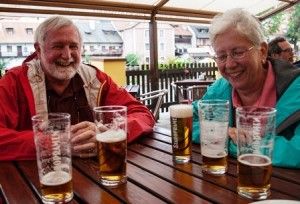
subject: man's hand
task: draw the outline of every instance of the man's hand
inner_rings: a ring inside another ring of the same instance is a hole
[[[84,158],[92,157],[97,155],[97,151],[96,132],[96,127],[94,123],[86,121],[71,126],[71,138],[72,150],[72,154],[79,157]]]

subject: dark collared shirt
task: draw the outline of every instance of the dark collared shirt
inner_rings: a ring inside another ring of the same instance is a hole
[[[93,122],[93,116],[92,111],[88,104],[87,100],[83,86],[83,82],[78,73],[71,80],[68,86],[63,93],[59,96],[51,87],[50,88],[46,80],[47,100],[48,108],[48,112],[63,112],[71,114],[71,123],[72,125],[82,121],[89,121]]]

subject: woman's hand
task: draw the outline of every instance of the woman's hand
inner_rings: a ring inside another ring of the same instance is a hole
[[[228,130],[228,134],[231,139],[232,139],[235,144],[237,144],[237,128],[229,127]]]
[[[97,155],[97,151],[96,132],[96,127],[94,123],[86,121],[71,126],[71,138],[72,150],[72,154],[79,157],[84,158],[92,157]]]

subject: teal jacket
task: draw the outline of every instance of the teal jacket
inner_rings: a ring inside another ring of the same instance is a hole
[[[294,168],[300,168],[300,76],[300,69],[281,61],[270,60],[275,74],[277,99],[276,106],[277,111],[276,116],[276,132],[272,162],[274,166]],[[203,99],[227,99],[230,103],[229,126],[234,128],[235,118],[232,103],[232,87],[226,79],[221,78],[209,87],[206,94],[203,97]],[[198,101],[193,101],[193,134],[192,138],[194,143],[199,143],[200,137],[198,110]],[[237,153],[237,146],[230,138],[228,147],[229,153],[232,156],[236,157]]]

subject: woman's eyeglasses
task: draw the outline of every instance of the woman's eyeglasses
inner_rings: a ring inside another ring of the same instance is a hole
[[[240,48],[233,49],[229,54],[224,54],[216,55],[214,58],[217,63],[221,64],[226,62],[227,61],[227,57],[229,56],[234,60],[239,60],[245,57],[246,53],[255,47],[256,46],[252,46],[252,47],[246,49]]]

